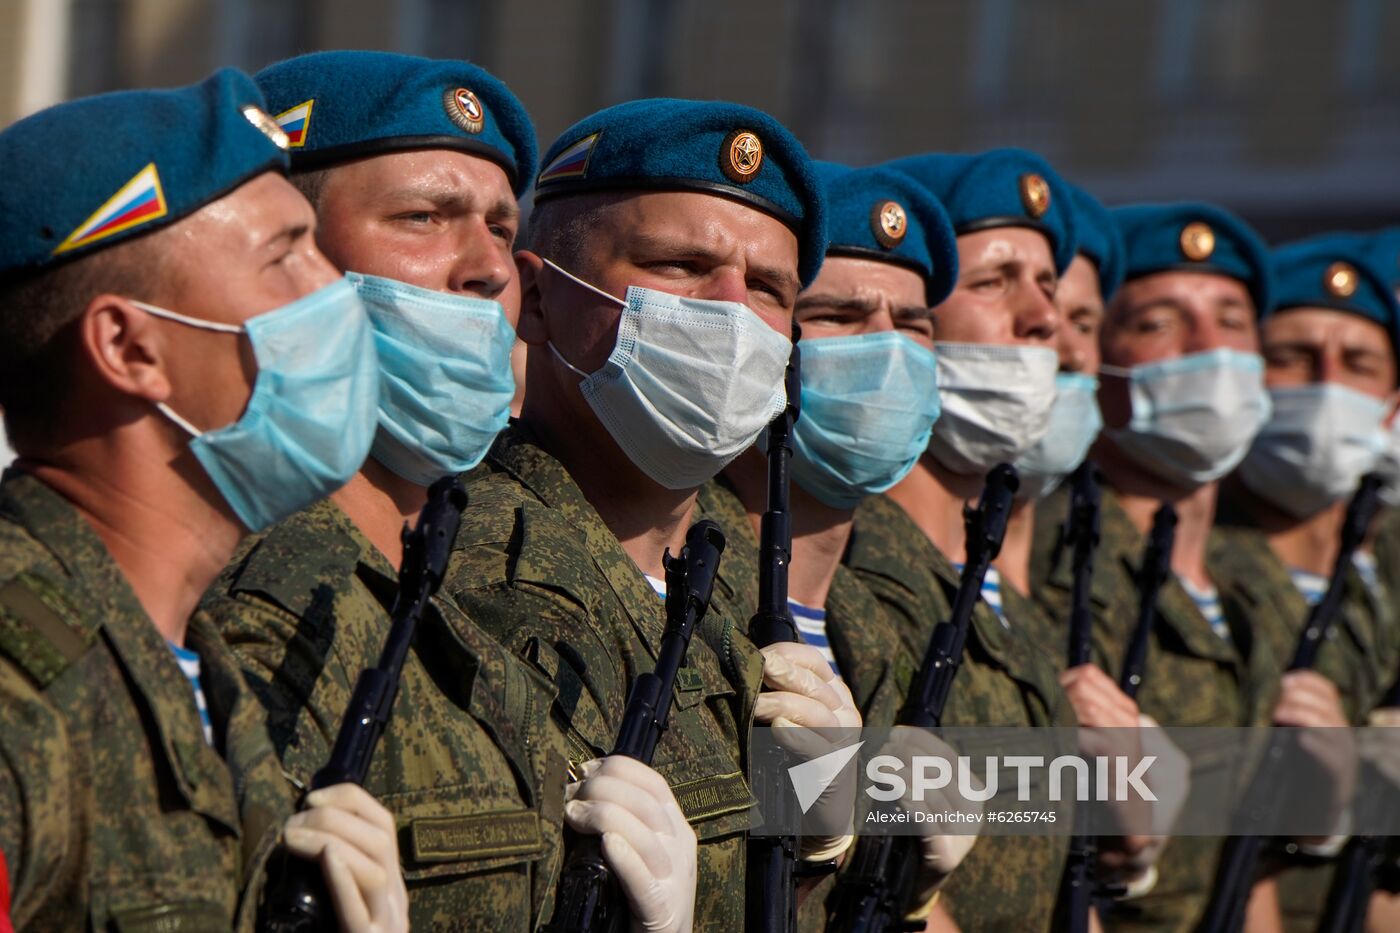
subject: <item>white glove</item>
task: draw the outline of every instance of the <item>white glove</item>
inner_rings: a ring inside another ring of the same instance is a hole
[[[369,793],[357,785],[345,783],[314,791],[306,797],[306,808],[288,819],[283,830],[286,849],[304,859],[319,861],[343,931],[359,933],[398,933],[409,929],[407,892],[400,867],[396,828],[392,814]]]
[[[764,658],[763,681],[768,690],[759,695],[753,712],[756,722],[773,726],[773,740],[784,749],[807,762],[857,741],[862,719],[848,687],[832,670],[829,664],[813,646],[796,643],[775,643],[760,650]],[[800,855],[804,860],[819,862],[838,857],[852,844],[856,786],[853,780],[832,780],[807,813],[816,814],[822,826],[845,826],[844,833],[829,835],[802,835]],[[835,736],[812,731],[818,729],[839,730]]]
[[[945,824],[958,827],[959,833],[949,834],[942,831],[943,824],[927,818],[918,822],[921,865],[915,884],[915,908],[905,918],[911,920],[926,919],[937,902],[937,895],[947,879],[973,848],[981,825],[980,821],[969,820]],[[958,755],[950,746],[933,733],[921,728],[899,725],[894,727],[878,754],[895,756],[905,760],[918,756],[939,757],[949,762],[950,768],[957,769]],[[965,799],[956,791],[956,781],[936,790],[925,790],[921,802],[907,794],[899,800],[901,808],[911,813],[944,814],[959,811],[970,816],[982,814],[983,802]],[[970,784],[979,791],[982,787],[975,777],[969,776]]]
[[[665,779],[647,765],[625,756],[615,755],[582,764],[583,780],[566,785],[564,819],[575,832],[600,835],[603,854],[626,894],[632,914],[631,929],[636,933],[688,933],[692,929],[697,875],[697,840]]]

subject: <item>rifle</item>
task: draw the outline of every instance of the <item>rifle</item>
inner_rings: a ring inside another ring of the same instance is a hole
[[[1138,570],[1136,583],[1139,596],[1138,616],[1124,659],[1120,679],[1120,687],[1129,698],[1135,699],[1144,677],[1147,654],[1156,620],[1158,595],[1170,572],[1177,516],[1174,506],[1164,502],[1155,513],[1147,544]]]
[[[1100,539],[1100,512],[1101,496],[1097,469],[1087,460],[1073,473],[1069,508],[1063,541],[1072,549],[1073,581],[1069,622],[1068,666],[1072,668],[1090,662],[1092,618],[1089,606],[1094,554]],[[1076,817],[1080,822],[1070,844],[1057,907],[1054,929],[1074,933],[1085,933],[1089,930],[1094,891],[1092,875],[1098,852],[1096,838],[1084,831],[1089,811],[1085,806],[1076,810]]]
[[[921,728],[939,728],[950,690],[961,662],[969,628],[987,570],[1001,548],[1014,495],[1020,483],[1014,467],[1001,463],[990,472],[976,509],[965,508],[967,555],[948,619],[935,625],[924,656],[897,722]],[[871,835],[859,837],[852,860],[838,878],[832,898],[828,929],[861,933],[923,929],[923,922],[911,926],[904,920],[913,893],[920,860],[916,839],[907,836]]]
[[[452,475],[433,482],[412,532],[406,524],[401,533],[403,556],[399,571],[399,587],[390,611],[391,625],[377,664],[361,672],[341,724],[328,762],[311,778],[312,791],[341,783],[363,784],[379,740],[390,719],[401,675],[419,622],[442,581],[468,495]],[[339,926],[319,865],[290,855],[284,849],[280,856],[280,871],[272,874],[260,910],[259,928],[281,933],[337,930]]]
[[[800,641],[788,604],[788,570],[791,554],[792,531],[789,465],[793,453],[792,432],[800,413],[800,333],[795,326],[794,342],[785,374],[787,405],[767,428],[767,508],[760,520],[759,601],[749,625],[749,638],[760,648],[776,643]],[[796,929],[796,879],[798,872],[798,839],[793,835],[763,837],[751,836],[747,844],[746,894],[746,930],[756,933],[789,933]],[[780,784],[769,780],[759,807],[766,818],[779,820],[786,807]],[[775,749],[766,762],[753,764],[767,774],[779,774],[780,757]]]
[[[690,527],[680,557],[673,557],[668,550],[663,559],[666,583],[666,622],[653,671],[638,675],[630,691],[612,754],[627,756],[649,765],[668,720],[678,670],[682,667],[693,632],[707,612],[720,559],[727,540],[717,523],[703,519]],[[555,914],[548,927],[554,933],[593,933],[623,929],[629,912],[602,852],[598,836],[579,837],[561,874]]]
[[[1337,868],[1324,911],[1320,933],[1362,933],[1371,896],[1375,890],[1385,861],[1387,845],[1393,838],[1368,835],[1353,837],[1339,857]],[[1387,812],[1397,805],[1396,796],[1400,789],[1382,784],[1383,788],[1369,803],[1369,817],[1357,820],[1359,825],[1378,825]],[[1377,704],[1377,709],[1400,707],[1400,674]]]
[[[1268,801],[1275,798],[1275,783],[1285,749],[1276,731],[1244,796],[1247,823],[1243,833],[1231,836],[1225,844],[1209,901],[1199,929],[1203,933],[1232,933],[1243,928],[1246,907],[1255,878],[1255,869],[1268,837],[1259,828]],[[1305,670],[1313,667],[1324,639],[1341,611],[1346,581],[1356,549],[1360,546],[1380,503],[1379,492],[1383,482],[1375,473],[1363,478],[1346,511],[1339,548],[1325,595],[1311,609],[1287,670]]]

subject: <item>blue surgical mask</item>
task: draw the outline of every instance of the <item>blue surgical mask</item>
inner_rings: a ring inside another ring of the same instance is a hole
[[[614,297],[546,260],[546,264],[579,285],[623,308],[613,351],[601,369],[589,374],[571,364],[551,342],[549,348],[564,366],[583,378],[578,388],[601,423],[632,462],[658,484],[669,489],[695,489],[712,478],[748,447],[786,404],[784,376],[792,345],[788,338],[767,325],[753,310],[738,302],[695,299],[635,286],[628,288],[625,300]]]
[[[1259,430],[1270,417],[1271,404],[1263,382],[1263,361],[1259,355],[1218,348],[1125,369],[1104,365],[1099,373],[1128,379],[1132,419],[1122,428],[1106,428],[1104,433],[1130,459],[1150,473],[1179,488],[1194,488],[1216,480],[1231,471],[1244,457]]]
[[[1386,450],[1388,438],[1383,422],[1388,409],[1385,401],[1338,384],[1326,382],[1270,389],[1273,413],[1237,470],[1241,480],[1256,494],[1284,512],[1298,518],[1308,517],[1354,492],[1362,476],[1376,467]]]
[[[1014,463],[1021,480],[1018,497],[1033,500],[1049,495],[1062,481],[1082,463],[1103,425],[1097,398],[1098,379],[1094,376],[1080,373],[1060,372],[1055,379],[1055,399],[1049,415],[1049,429],[1039,442]]]
[[[370,449],[376,423],[379,374],[372,333],[364,308],[349,282],[342,279],[278,309],[252,317],[242,327],[201,320],[133,300],[134,305],[155,316],[206,330],[247,336],[259,369],[244,413],[232,425],[201,431],[162,402],[156,408],[193,437],[189,447],[239,520],[251,531],[260,531],[336,491],[358,471]]]
[[[363,300],[373,328],[380,369],[379,425],[370,456],[397,475],[425,487],[445,475],[463,473],[479,464],[508,420],[515,387],[510,357],[516,336],[499,302],[429,290],[391,279],[350,273],[347,277]]]
[[[801,413],[793,432],[792,479],[820,501],[833,508],[853,508],[865,497],[889,489],[907,475],[928,445],[933,426],[940,413],[937,360],[934,353],[903,334],[888,332],[801,341]]]

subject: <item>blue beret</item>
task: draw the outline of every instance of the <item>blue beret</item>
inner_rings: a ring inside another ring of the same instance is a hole
[[[608,190],[693,190],[735,199],[777,218],[794,230],[799,240],[799,275],[805,287],[815,278],[826,250],[825,201],[808,154],[793,134],[768,114],[747,106],[725,102],[666,99],[634,100],[597,112],[565,131],[546,152],[536,186],[536,203],[561,195]]]
[[[1356,235],[1337,234],[1316,237],[1283,246],[1273,251],[1274,298],[1272,314],[1302,307],[1327,308],[1356,314],[1383,326],[1390,338],[1393,349],[1400,348],[1400,307],[1391,284],[1368,255],[1364,239]]]
[[[1122,282],[1124,274],[1124,246],[1116,224],[1107,209],[1092,195],[1080,187],[1067,184],[1078,240],[1078,252],[1093,262],[1097,269],[1101,293],[1105,302],[1110,300]]]
[[[172,90],[125,91],[85,98],[54,106],[21,120],[0,134],[0,277],[23,276],[63,261],[84,256],[174,223],[267,170],[286,171],[286,138],[263,109],[263,98],[251,78],[233,69],[222,69],[200,84]]]
[[[527,189],[538,159],[534,126],[519,99],[499,80],[476,65],[454,60],[436,60],[390,52],[338,50],[303,55],[269,66],[255,76],[278,123],[289,133],[293,169],[314,168],[349,159],[408,149],[439,148],[459,150],[491,160],[504,168],[518,197]]]
[[[969,155],[935,153],[902,158],[886,164],[913,177],[931,191],[944,206],[958,235],[999,227],[1026,227],[1042,233],[1049,240],[1057,269],[1063,273],[1075,255],[1076,241],[1073,216],[1065,183],[1043,158],[1025,150],[1006,148]]]
[[[815,162],[815,170],[824,188],[827,204],[827,256],[854,256],[906,266],[920,273],[927,282],[927,300],[931,306],[941,303],[951,291],[957,277],[958,263],[955,234],[944,209],[928,191],[903,173],[881,167],[854,168],[830,162]]]
[[[1366,251],[1373,267],[1382,274],[1393,289],[1400,288],[1400,227],[1392,227],[1378,231],[1359,235],[1364,238]]]
[[[1261,316],[1269,311],[1272,293],[1269,255],[1265,244],[1247,224],[1224,209],[1206,203],[1174,203],[1170,204],[1142,204],[1112,209],[1111,213],[1118,226],[1125,248],[1125,276],[1128,280],[1163,271],[1192,271],[1212,273],[1236,279],[1249,287],[1257,314]]]

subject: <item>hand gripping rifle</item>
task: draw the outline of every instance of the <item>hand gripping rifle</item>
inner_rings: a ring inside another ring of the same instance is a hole
[[[1387,844],[1394,841],[1394,837],[1368,835],[1352,837],[1339,857],[1337,868],[1324,910],[1320,933],[1364,933],[1366,916],[1372,895],[1385,868]],[[1363,808],[1367,808],[1365,817],[1357,820],[1358,825],[1388,825],[1397,803],[1396,797],[1400,790],[1381,777],[1377,784],[1381,788],[1375,797],[1363,803]],[[1400,707],[1400,675],[1377,704],[1378,709]]]
[[[1268,838],[1261,826],[1276,796],[1279,765],[1286,749],[1277,736],[1268,746],[1243,799],[1247,823],[1242,833],[1229,837],[1223,849],[1210,899],[1198,930],[1202,933],[1233,933],[1243,928],[1247,902],[1255,880],[1256,867]],[[1383,481],[1373,473],[1363,478],[1346,511],[1339,548],[1327,589],[1322,599],[1312,607],[1287,670],[1307,670],[1314,666],[1322,644],[1341,611],[1346,582],[1356,550],[1361,544],[1380,503],[1379,494]]]
[[[1170,503],[1163,503],[1154,514],[1152,525],[1137,576],[1137,588],[1139,599],[1137,620],[1124,658],[1120,679],[1120,687],[1129,698],[1135,699],[1143,681],[1148,650],[1156,620],[1158,595],[1170,572],[1177,519],[1176,511]]]
[[[1069,620],[1068,666],[1072,668],[1091,662],[1092,617],[1090,606],[1094,554],[1101,536],[1100,506],[1101,495],[1097,468],[1086,460],[1072,475],[1069,511],[1065,527],[1064,542],[1071,550],[1073,579]],[[1057,916],[1054,929],[1071,933],[1088,933],[1094,893],[1093,873],[1098,851],[1096,838],[1085,831],[1089,810],[1082,806],[1075,811],[1081,822],[1071,840],[1057,905]]]
[[[800,353],[797,330],[785,375],[787,406],[767,427],[767,507],[760,522],[759,602],[749,625],[749,638],[760,648],[776,643],[800,641],[788,604],[788,571],[791,555],[792,528],[789,467],[793,452],[792,433],[800,412]],[[774,836],[750,836],[747,846],[745,929],[751,933],[790,933],[796,929],[798,854],[798,839],[791,835]],[[776,780],[768,780],[759,807],[766,821],[784,824],[789,813],[781,787]],[[750,763],[767,776],[781,773],[780,755],[775,748],[766,761]]]
[[[690,527],[680,557],[665,553],[664,562],[666,585],[666,621],[654,670],[637,676],[629,695],[612,755],[624,755],[650,765],[658,742],[666,729],[678,671],[683,665],[692,634],[707,612],[720,559],[727,540],[717,523],[703,519]],[[553,933],[596,933],[625,930],[629,912],[621,892],[603,856],[598,836],[578,836],[560,878],[556,911],[547,929]]]
[[[361,672],[327,763],[312,777],[311,790],[344,783],[364,784],[377,744],[391,716],[401,675],[419,622],[442,581],[467,497],[454,475],[434,482],[412,532],[405,526],[402,532],[403,556],[399,572],[399,587],[392,606],[389,631],[377,664]],[[305,933],[338,930],[339,924],[318,864],[291,856],[284,850],[278,857],[281,870],[271,874],[261,907],[259,928],[280,933]]]
[[[977,508],[965,510],[967,556],[948,619],[935,625],[923,659],[898,718],[900,724],[932,729],[940,726],[952,684],[961,662],[972,616],[989,566],[1000,551],[1019,478],[1013,466],[1001,463],[989,473]],[[904,919],[910,908],[920,862],[917,839],[908,836],[868,835],[859,838],[851,862],[837,878],[827,929],[853,933],[883,933],[887,931],[923,929],[923,920],[911,926]]]

